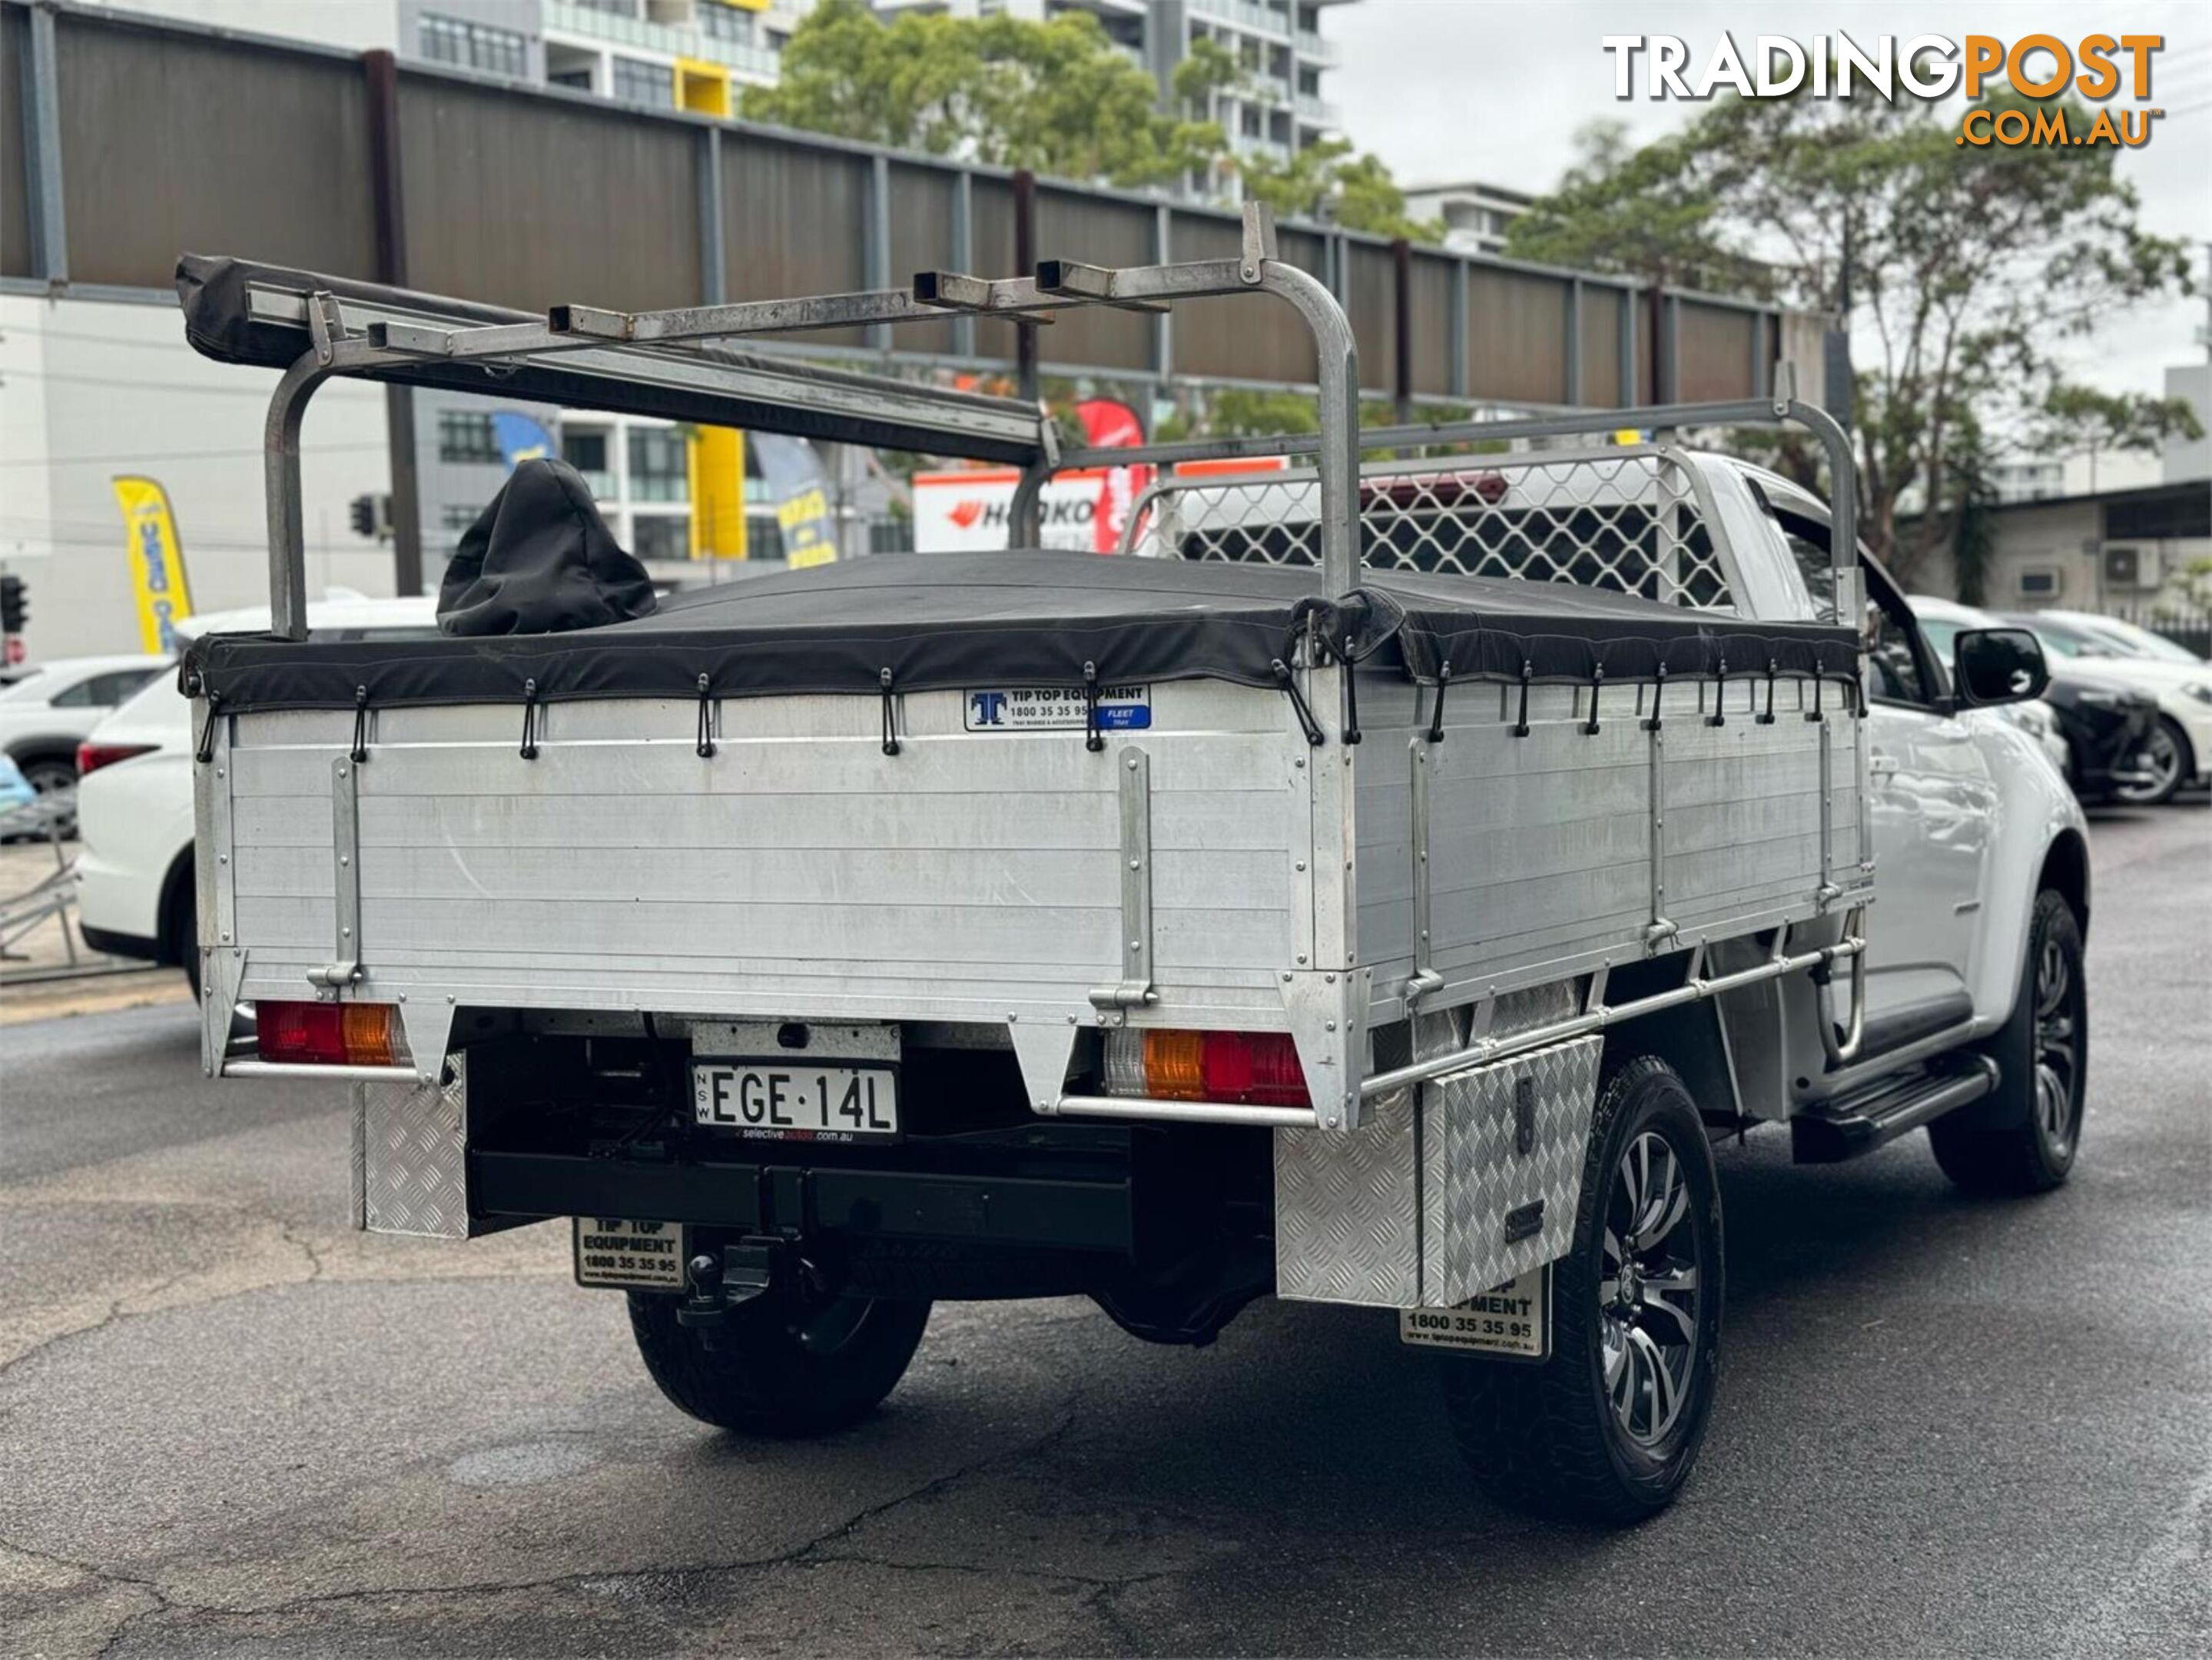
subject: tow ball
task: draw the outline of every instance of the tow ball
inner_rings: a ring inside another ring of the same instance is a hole
[[[731,1311],[769,1296],[800,1297],[822,1283],[821,1271],[799,1254],[795,1241],[775,1237],[749,1237],[723,1247],[720,1254],[702,1252],[687,1263],[690,1293],[677,1311],[678,1325],[699,1330],[703,1345],[712,1349],[726,1332]]]

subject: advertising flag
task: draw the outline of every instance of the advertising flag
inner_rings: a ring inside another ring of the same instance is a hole
[[[775,512],[787,564],[794,569],[836,561],[838,555],[826,473],[812,445],[805,439],[780,434],[754,433],[750,435],[763,479],[775,506]]]
[[[1105,468],[1099,487],[1097,508],[1091,518],[1092,551],[1110,555],[1117,550],[1138,495],[1150,483],[1152,470],[1146,466]],[[1096,448],[1138,447],[1145,442],[1143,425],[1133,408],[1114,398],[1097,398],[1078,404],[1077,415],[1083,423],[1088,444]]]
[[[172,652],[177,648],[175,623],[192,614],[181,542],[165,489],[156,481],[143,477],[119,476],[112,480],[125,527],[126,551],[144,651],[149,654]]]

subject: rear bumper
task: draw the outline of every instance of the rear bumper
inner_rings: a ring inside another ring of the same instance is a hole
[[[111,930],[81,922],[78,929],[85,943],[91,950],[110,956],[141,960],[157,964],[168,961],[161,941],[157,939]]]
[[[1000,1246],[1028,1246],[1128,1256],[1137,1245],[1132,1183],[1126,1172],[1109,1177],[1011,1177],[860,1166],[830,1168],[762,1163],[650,1164],[549,1154],[471,1149],[467,1155],[470,1207],[477,1219],[517,1221],[568,1214],[633,1217],[732,1229],[747,1233],[899,1237]]]

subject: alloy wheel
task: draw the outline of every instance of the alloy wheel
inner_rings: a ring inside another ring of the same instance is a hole
[[[2078,1125],[2081,1077],[2078,1037],[2081,1023],[2081,992],[2068,954],[2058,939],[2046,936],[2039,944],[2034,985],[2034,1104],[2038,1125],[2051,1158],[2062,1161],[2069,1155]]]
[[[2143,775],[2142,781],[2119,786],[2115,792],[2122,800],[2135,803],[2153,803],[2165,800],[2178,787],[2182,764],[2180,748],[2172,733],[2162,724],[2154,727],[2137,754],[2136,762]]]
[[[1602,1242],[1603,1268],[1599,1290],[1603,1388],[1622,1432],[1640,1446],[1653,1447],[1673,1430],[1691,1398],[1699,1322],[1699,1237],[1696,1225],[1684,1225],[1692,1201],[1681,1162],[1663,1136],[1645,1131],[1629,1142],[1616,1167]]]

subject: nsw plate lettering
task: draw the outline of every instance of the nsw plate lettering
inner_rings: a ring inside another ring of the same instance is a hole
[[[696,1122],[751,1138],[849,1141],[894,1139],[899,1133],[896,1072],[889,1068],[823,1067],[741,1060],[701,1060],[692,1066]]]

